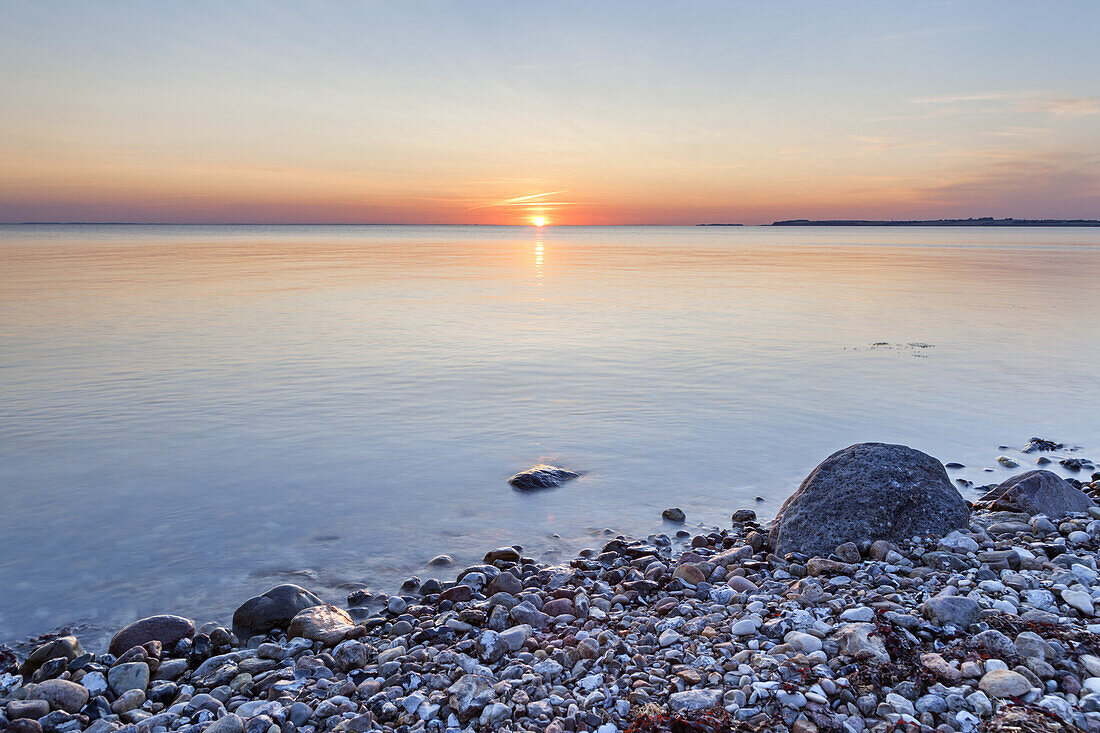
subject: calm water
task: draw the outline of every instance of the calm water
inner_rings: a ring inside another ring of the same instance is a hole
[[[1100,379],[1100,230],[659,228],[223,227],[0,227],[0,641],[79,621],[89,624],[88,636],[148,613],[168,611],[224,622],[241,599],[292,578],[335,600],[347,594],[336,586],[357,580],[388,591],[409,574],[430,575],[424,561],[444,551],[469,564],[494,545],[520,543],[535,555],[599,545],[604,527],[639,535],[661,530],[660,510],[676,504],[696,523],[725,524],[732,509],[753,505],[767,517],[818,461],[840,447],[862,440],[902,442],[972,467],[962,473],[985,484],[1008,475],[1006,468],[984,475],[1003,443],[1018,446],[1033,434],[1065,440],[1100,459]],[[511,473],[545,459],[588,472],[582,479],[543,494],[519,494],[505,483]]]

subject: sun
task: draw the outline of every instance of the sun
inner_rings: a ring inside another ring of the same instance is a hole
[[[536,216],[531,219],[532,224],[537,227],[542,227],[546,225],[547,221],[545,217],[540,216]]]

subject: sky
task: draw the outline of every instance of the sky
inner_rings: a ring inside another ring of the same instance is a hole
[[[304,1],[75,2],[0,0],[0,222],[38,221],[432,223],[505,224],[626,224],[763,223],[786,218],[929,218],[981,216],[1100,218],[1100,3],[1088,2],[662,2]]]

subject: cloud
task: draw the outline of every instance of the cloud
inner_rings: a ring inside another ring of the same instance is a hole
[[[538,206],[542,208],[561,206],[579,205],[579,202],[547,201],[547,197],[568,193],[568,189],[560,190],[520,196],[497,200],[469,207],[466,211],[472,211],[485,208],[527,206]]]
[[[1051,96],[1051,92],[1026,91],[1010,92],[997,91],[991,92],[965,93],[928,97],[909,100],[910,104],[935,106],[957,104],[980,106],[983,103],[1002,103],[1021,112],[1038,113],[1048,113],[1060,116],[1074,117],[1100,114],[1100,97],[1060,96]]]
[[[1012,100],[1018,97],[1020,93],[1008,92],[982,92],[980,93],[967,93],[937,96],[909,100],[909,103],[922,105],[929,104],[935,105],[959,103]]]
[[[567,190],[553,191],[501,199],[469,207],[466,211],[471,211],[479,209],[503,206],[508,206],[525,205],[531,202],[547,197],[569,192]],[[544,201],[537,201],[540,203],[548,203]]]
[[[972,26],[970,27],[946,27],[917,29],[884,35],[870,40],[871,43],[878,43],[889,42],[914,38],[946,35],[979,31],[986,30],[985,26]]]
[[[980,132],[979,135],[988,136],[1036,140],[1045,135],[1055,131],[1048,128],[1043,128],[1020,126],[1010,126],[1001,130]]]
[[[1053,152],[1027,156],[1018,155],[987,158],[988,162],[947,173],[941,181],[914,191],[916,198],[925,203],[965,211],[997,211],[1004,215],[1021,217],[1036,216],[1069,217],[1088,216],[1095,217],[1100,209],[1100,155],[1082,155],[1078,152]]]
[[[864,155],[881,152],[891,149],[909,147],[917,144],[910,142],[896,142],[877,137],[873,137],[853,134],[848,136],[859,143],[857,155]]]
[[[1037,112],[1048,112],[1056,115],[1073,117],[1100,114],[1100,97],[1065,97],[1052,99],[1027,101],[1024,106],[1028,111]]]

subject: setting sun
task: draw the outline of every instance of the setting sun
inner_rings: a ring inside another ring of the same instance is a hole
[[[531,221],[534,226],[540,227],[545,226],[547,222],[546,218],[541,216],[536,216],[538,217],[533,217]]]

